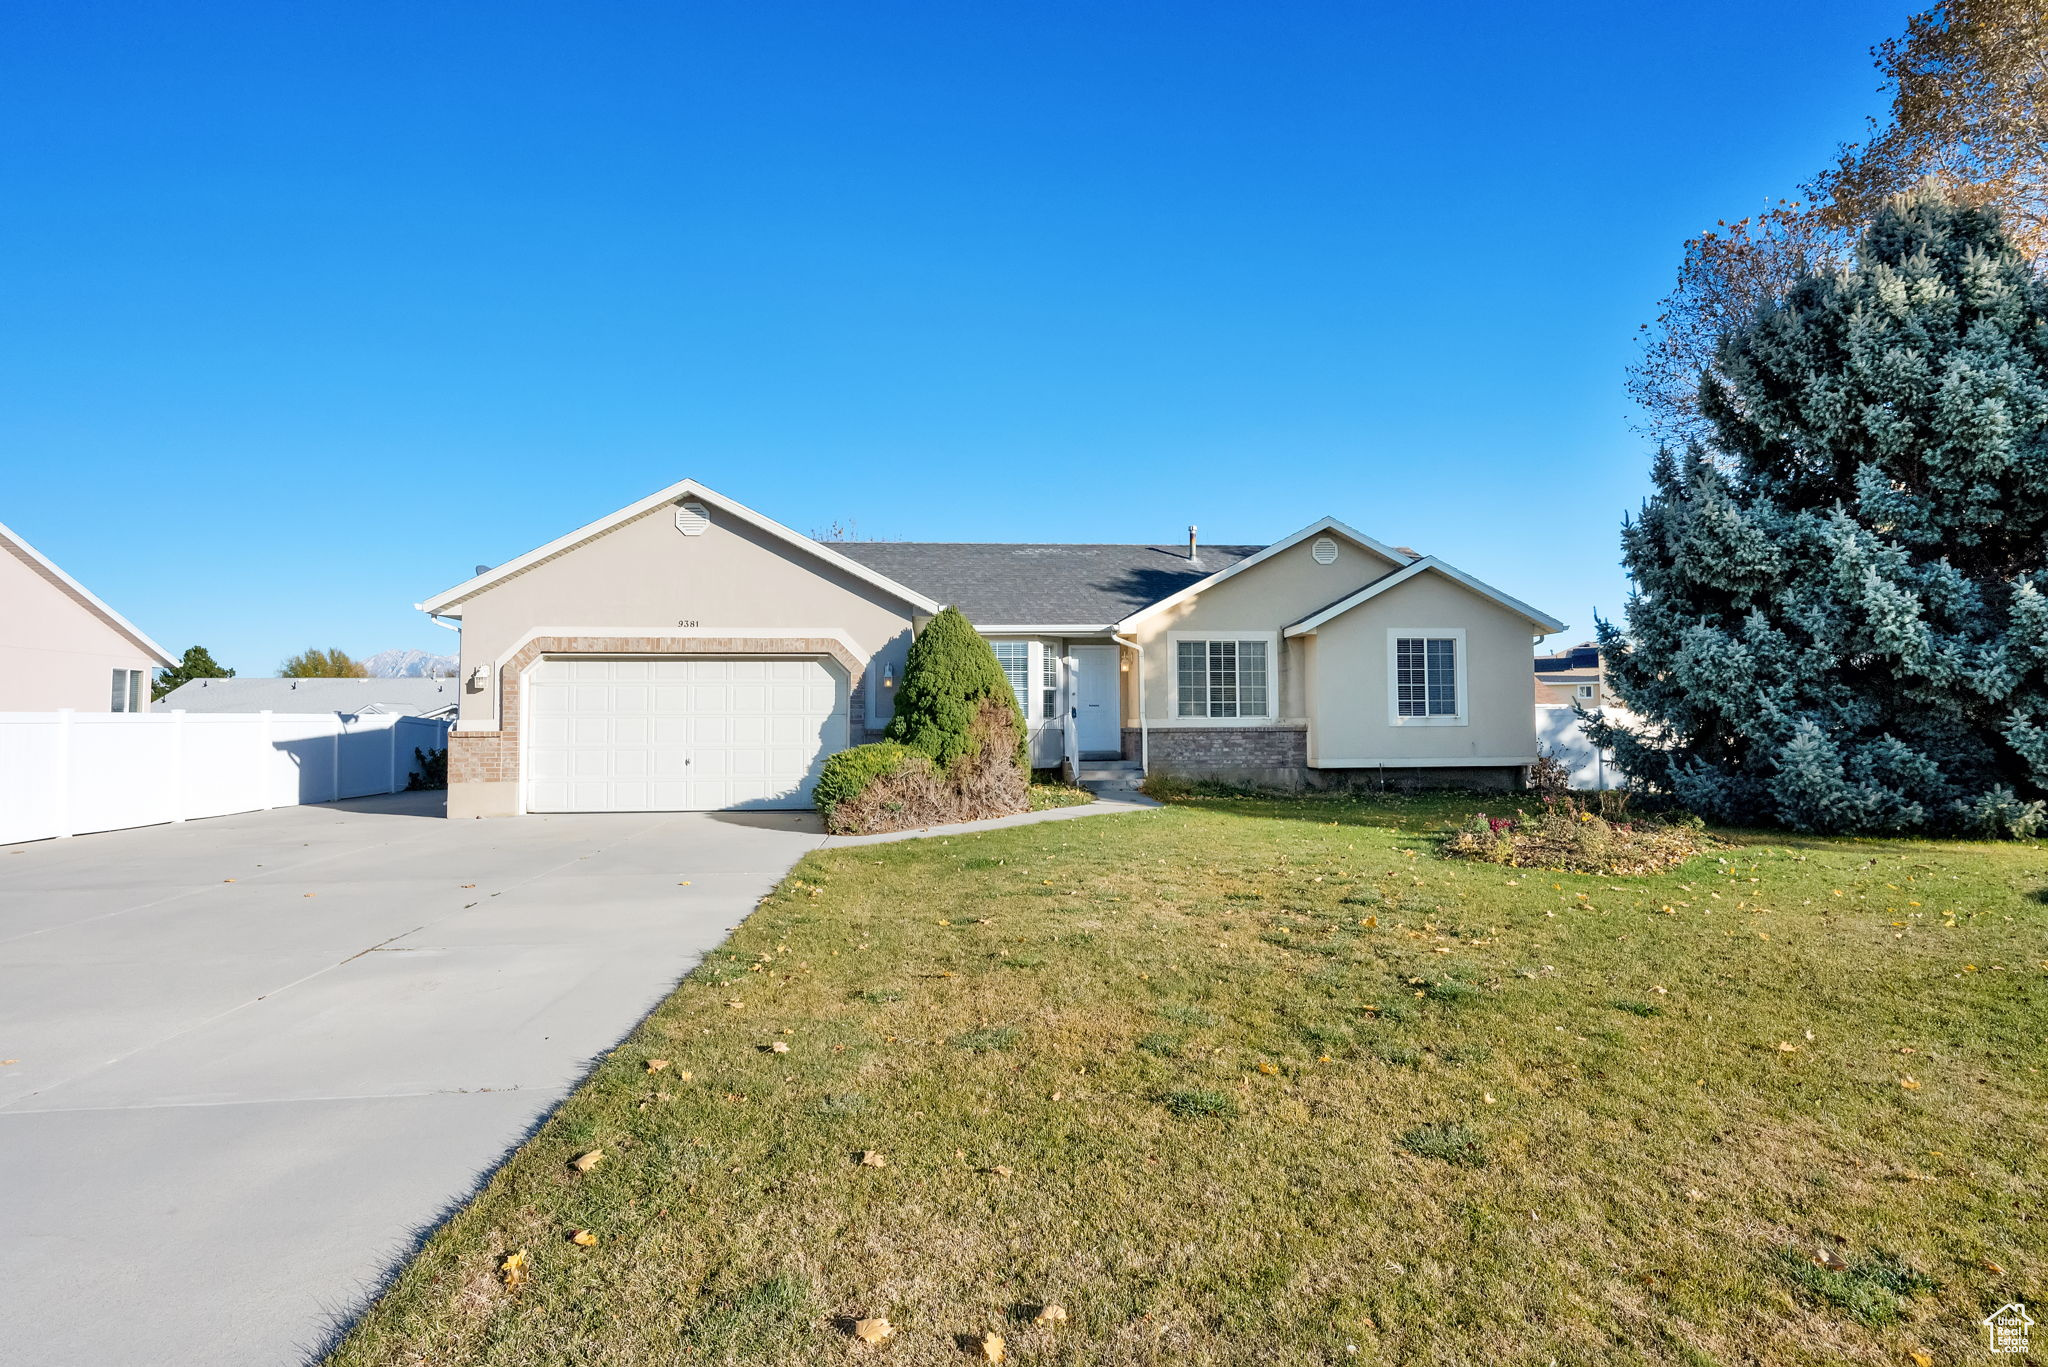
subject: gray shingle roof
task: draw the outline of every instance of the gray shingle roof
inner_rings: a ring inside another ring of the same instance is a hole
[[[1189,563],[1186,547],[1106,544],[876,542],[831,542],[831,549],[939,602],[956,606],[978,625],[1097,625],[1116,621],[1263,550],[1263,546],[1201,546],[1198,563]]]
[[[337,712],[357,714],[377,704],[380,711],[419,715],[456,704],[460,698],[457,679],[390,678],[251,678],[195,679],[182,684],[153,705],[153,711],[222,712]]]

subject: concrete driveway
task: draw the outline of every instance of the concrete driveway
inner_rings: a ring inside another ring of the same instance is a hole
[[[318,1352],[420,1232],[454,1205],[802,855],[824,842],[811,814],[560,815],[491,822],[441,820],[438,794],[409,794],[0,848],[0,1060],[0,1196],[0,1357],[44,1367],[296,1363]]]

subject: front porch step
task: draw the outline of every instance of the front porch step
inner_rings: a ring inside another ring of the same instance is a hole
[[[1137,761],[1122,760],[1108,761],[1096,761],[1082,760],[1076,770],[1077,781],[1084,784],[1094,781],[1106,782],[1117,781],[1136,783],[1142,779],[1141,767]]]

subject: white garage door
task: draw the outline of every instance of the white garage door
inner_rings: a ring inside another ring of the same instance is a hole
[[[823,758],[846,745],[847,688],[837,668],[815,660],[681,659],[654,660],[557,659],[540,662],[527,674],[527,809],[536,812],[568,812],[807,808]]]

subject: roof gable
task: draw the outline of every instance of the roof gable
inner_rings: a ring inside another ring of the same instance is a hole
[[[4,524],[0,524],[0,540],[23,563],[121,635],[126,637],[164,667],[172,667],[178,662],[164,649]]]
[[[1312,634],[1325,623],[1425,573],[1435,573],[1527,620],[1545,635],[1565,630],[1563,623],[1433,557],[1422,557],[1391,574],[1315,612],[1284,629],[1284,634],[1290,637]]]
[[[1263,549],[1183,587],[1120,620],[1116,625],[1119,631],[1127,631],[1137,622],[1197,596],[1202,592],[1241,573],[1250,570],[1310,538],[1325,533],[1334,532],[1375,553],[1397,566],[1404,566],[1416,560],[1414,555],[1365,535],[1334,517],[1325,517]]]
[[[668,503],[693,498],[866,583],[883,590],[924,611],[936,612],[941,604],[908,587],[690,479],[685,479],[414,605],[431,615],[461,616],[454,610],[467,600],[534,567],[568,553]]]

